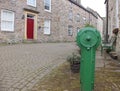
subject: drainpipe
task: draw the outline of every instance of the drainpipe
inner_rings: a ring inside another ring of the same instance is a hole
[[[118,16],[119,10],[118,11],[119,6],[119,4],[118,6],[119,2],[120,1],[116,0],[116,28],[119,28],[119,20]]]
[[[108,15],[109,3],[108,5],[109,0],[107,0],[106,3],[106,32],[105,41],[108,42],[108,36],[109,38],[108,31]]]

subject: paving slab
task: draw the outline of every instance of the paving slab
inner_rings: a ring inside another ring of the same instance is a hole
[[[41,78],[45,76],[47,74],[54,68],[66,61],[66,57],[72,53],[73,52],[77,50],[78,50],[78,48],[75,43],[44,43],[42,44],[21,44],[5,46],[0,46],[0,91],[28,91],[39,82]]]

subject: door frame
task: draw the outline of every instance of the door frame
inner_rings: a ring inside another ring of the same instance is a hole
[[[27,15],[33,15],[34,17],[34,25],[33,36],[33,40],[36,39],[37,39],[37,20],[38,14],[32,12],[26,11],[24,12],[25,18],[25,26],[24,39],[28,40],[27,39],[27,17],[28,19]]]

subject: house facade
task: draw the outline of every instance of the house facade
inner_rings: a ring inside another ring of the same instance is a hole
[[[104,40],[104,36],[103,27],[103,22],[104,24],[103,19],[98,13],[96,13],[98,17],[97,24],[97,28],[100,32],[102,40]]]
[[[96,22],[97,29],[100,33],[103,41],[103,19],[97,12],[92,9],[88,7],[86,8],[93,13],[93,14],[97,16],[97,22],[95,21],[91,22],[94,24],[91,25],[95,25]],[[94,22],[95,23],[93,23],[93,22]]]
[[[105,0],[106,8],[106,19],[107,17],[106,21],[107,27],[106,25],[107,31],[107,32],[110,38],[111,38],[112,34],[112,32],[115,28],[119,28],[119,24],[120,26],[119,21],[119,13],[120,9],[119,11],[120,6],[119,8],[120,2],[120,0]]]
[[[81,28],[86,24],[88,23],[93,25],[93,26],[97,27],[97,16],[96,16],[88,10],[81,5],[81,0],[2,0],[1,2],[0,0],[1,5],[0,6],[0,42],[21,42],[25,40],[35,40],[39,42],[47,42],[66,41],[75,41],[75,39],[76,35],[80,28]]]
[[[106,10],[107,14],[106,12],[106,30],[109,36],[109,40],[111,38],[113,34],[112,31],[115,29],[119,29],[118,35],[117,36],[116,47],[115,51],[117,54],[120,60],[120,0],[105,0],[106,8],[107,12]]]

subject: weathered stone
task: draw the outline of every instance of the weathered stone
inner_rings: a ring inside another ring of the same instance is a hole
[[[0,10],[9,10],[14,12],[15,14],[15,23],[14,32],[10,32],[0,31],[0,42],[6,42],[9,44],[18,43],[23,41],[26,40],[25,36],[26,31],[25,22],[26,15],[25,12],[33,13],[35,12],[37,13],[34,13],[38,15],[37,24],[36,30],[33,31],[37,31],[36,34],[34,33],[36,37],[34,42],[51,42],[68,41],[75,41],[75,38],[77,34],[78,29],[82,28],[86,23],[88,23],[92,24],[96,27],[97,27],[96,22],[97,22],[97,18],[95,16],[82,6],[80,5],[79,7],[81,0],[77,0],[78,4],[71,2],[73,0],[52,0],[51,12],[49,12],[45,11],[44,6],[44,0],[37,0],[37,5],[36,7],[32,7],[29,5],[27,5],[27,0],[14,0],[16,1],[11,0],[7,0],[5,1],[1,1],[0,4]],[[47,19],[51,20],[51,34],[49,35],[45,35],[44,32],[44,21]],[[72,36],[68,36],[68,27],[69,25],[72,26]],[[80,16],[80,22],[77,22],[76,19],[77,14],[81,15]],[[72,20],[69,19],[69,11],[72,11]],[[0,25],[0,29],[1,31],[1,27]],[[85,19],[85,20],[83,19],[84,17]],[[1,20],[0,22],[1,24]]]

